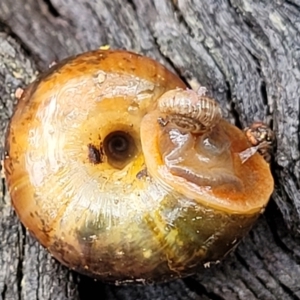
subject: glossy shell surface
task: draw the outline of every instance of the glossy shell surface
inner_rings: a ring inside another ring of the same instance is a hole
[[[243,132],[222,119],[209,132],[199,135],[183,132],[170,122],[164,127],[158,122],[159,118],[165,118],[166,114],[157,109],[157,101],[167,91],[186,87],[180,79],[161,65],[151,59],[125,51],[106,51],[96,50],[61,62],[42,75],[26,89],[18,103],[7,133],[6,144],[5,172],[14,208],[25,227],[63,264],[81,273],[109,282],[120,283],[164,281],[192,274],[206,263],[220,260],[232,249],[249,230],[267,203],[273,188],[273,181],[268,165],[259,154],[255,154],[245,163],[241,163],[238,153],[250,146]]]

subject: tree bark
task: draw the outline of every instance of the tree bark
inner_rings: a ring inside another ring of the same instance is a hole
[[[300,135],[299,131],[300,103],[300,1],[240,0],[85,0],[0,0],[0,156],[4,157],[4,146],[5,130],[16,102],[14,94],[18,87],[24,87],[35,78],[38,72],[45,70],[52,61],[58,61],[66,57],[107,44],[112,48],[121,48],[135,51],[157,59],[179,75],[189,85],[194,88],[204,84],[221,106],[226,118],[242,128],[256,120],[268,122],[275,132],[277,141],[271,166],[276,185],[271,201],[258,223],[233,253],[220,264],[194,276],[169,283],[150,286],[111,286],[77,274],[62,266],[26,232],[15,215],[10,203],[3,175],[0,182],[0,299],[22,299],[26,300],[43,299],[144,299],[248,299],[300,299]]]

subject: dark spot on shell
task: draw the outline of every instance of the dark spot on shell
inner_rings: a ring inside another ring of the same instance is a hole
[[[102,143],[98,149],[95,145],[89,144],[88,145],[88,157],[90,162],[94,164],[98,164],[103,162],[103,157],[104,155],[102,147]]]
[[[105,231],[106,229],[105,218],[101,215],[100,215],[98,220],[96,221],[88,221],[82,226],[75,231],[75,234],[79,243],[83,245],[93,242],[94,238],[94,236],[98,236],[100,233]]]
[[[73,269],[79,263],[75,261],[74,262],[70,262],[68,258],[69,254],[70,253],[74,253],[78,252],[76,248],[72,245],[61,240],[56,238],[54,238],[54,242],[53,243],[49,248],[50,251],[52,252],[56,252],[58,255],[61,262],[67,265],[72,265]],[[66,258],[67,256],[67,260]]]
[[[147,176],[148,176],[147,168],[145,168],[143,169],[136,174],[136,178],[139,179],[141,179]]]
[[[123,60],[129,63],[131,63],[131,59],[130,59],[127,57],[123,57]]]

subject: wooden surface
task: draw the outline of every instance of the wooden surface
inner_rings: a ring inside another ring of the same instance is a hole
[[[195,0],[5,0],[0,0],[0,153],[3,157],[4,132],[16,102],[14,94],[17,87],[24,87],[36,76],[36,72],[46,70],[49,63],[86,50],[94,49],[107,44],[114,48],[130,49],[157,59],[179,75],[193,88],[204,84],[223,107],[225,117],[242,128],[254,120],[267,121],[275,131],[277,139],[272,166],[276,187],[271,201],[264,215],[234,253],[219,265],[196,276],[161,285],[132,287],[120,287],[110,286],[73,273],[55,261],[21,226],[12,209],[3,178],[0,183],[0,299],[22,299],[26,300],[45,299],[144,299],[211,299],[215,300],[254,299],[300,299],[300,139],[299,135],[300,63],[300,0],[263,0],[217,0],[213,1]]]

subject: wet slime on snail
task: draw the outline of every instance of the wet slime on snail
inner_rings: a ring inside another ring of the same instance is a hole
[[[266,206],[273,189],[273,180],[268,164],[260,154],[246,149],[257,146],[252,143],[254,136],[257,141],[267,136],[257,127],[247,134],[223,119],[218,104],[205,94],[205,88],[197,92],[188,89],[180,79],[157,62],[149,58],[127,51],[96,50],[73,57],[54,65],[22,92],[9,126],[6,141],[5,173],[13,205],[22,223],[61,263],[83,274],[115,284],[162,282],[194,274],[201,267],[220,260],[226,256],[248,232]]]

